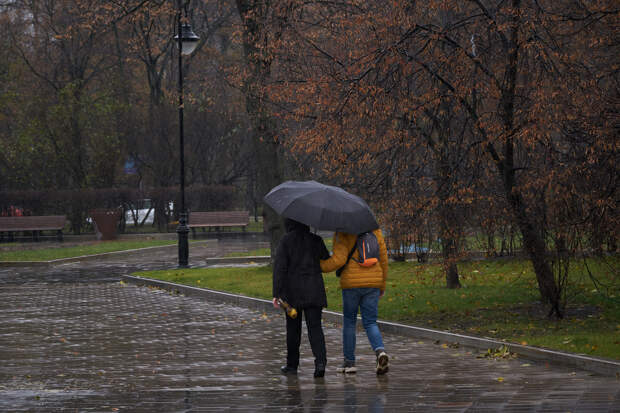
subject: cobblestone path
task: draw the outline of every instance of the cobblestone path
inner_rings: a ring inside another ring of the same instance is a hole
[[[372,355],[363,332],[358,333],[358,374],[349,376],[336,373],[335,368],[341,359],[340,327],[331,323],[324,326],[328,348],[328,370],[324,379],[314,379],[312,355],[304,332],[300,371],[297,377],[283,377],[277,372],[285,357],[283,314],[275,311],[266,313],[119,283],[118,276],[135,270],[173,267],[176,251],[154,255],[61,265],[49,268],[0,268],[0,411],[190,412],[222,411],[435,412],[620,412],[620,381],[583,371],[517,359],[497,361],[479,358],[464,348],[444,348],[431,342],[391,335],[383,337],[391,358],[391,371],[385,376],[375,376]],[[217,248],[205,247],[200,256],[222,253]]]

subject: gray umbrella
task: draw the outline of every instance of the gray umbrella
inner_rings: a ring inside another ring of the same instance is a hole
[[[372,211],[363,199],[340,188],[319,183],[315,181],[287,181],[273,188],[263,199],[265,203],[271,207],[279,214],[285,217],[293,219],[320,230],[340,231],[355,234],[373,230],[379,227]]]

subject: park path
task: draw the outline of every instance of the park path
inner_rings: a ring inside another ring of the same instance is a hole
[[[445,348],[428,341],[386,334],[384,340],[391,357],[391,371],[385,376],[375,376],[373,368],[374,359],[363,333],[358,333],[358,374],[346,377],[334,371],[341,359],[340,327],[330,323],[324,326],[329,354],[326,378],[314,380],[312,356],[304,333],[300,371],[297,377],[283,377],[277,372],[285,357],[283,314],[275,311],[266,313],[148,288],[119,283],[119,276],[137,270],[175,267],[176,249],[146,255],[118,256],[102,260],[43,267],[0,268],[0,411],[105,411],[158,412],[220,411],[437,412],[620,412],[620,381],[579,370],[520,359],[496,360],[481,358],[464,348]],[[190,262],[196,266],[206,257],[220,255],[223,250],[244,249],[242,244],[221,242],[191,249]]]

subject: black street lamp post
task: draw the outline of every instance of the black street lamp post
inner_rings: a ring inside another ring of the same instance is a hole
[[[178,83],[179,105],[179,131],[180,153],[180,177],[181,199],[181,208],[179,216],[179,224],[177,228],[178,240],[178,267],[187,267],[189,251],[188,246],[188,237],[189,229],[187,225],[187,212],[185,206],[185,176],[184,153],[183,102],[183,75],[182,56],[191,54],[196,48],[199,37],[194,34],[189,23],[182,23],[182,13],[181,0],[178,0],[178,21],[177,34],[175,37],[178,43],[179,54],[178,57],[178,66],[179,74]],[[187,16],[187,9],[185,15]]]

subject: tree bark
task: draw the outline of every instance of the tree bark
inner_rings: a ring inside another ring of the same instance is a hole
[[[518,40],[521,8],[521,0],[512,0],[512,17],[507,48],[507,62],[505,74],[505,83],[502,91],[499,110],[504,124],[504,132],[507,137],[503,147],[503,159],[499,159],[496,153],[492,153],[498,167],[504,186],[505,193],[523,237],[523,245],[528,254],[534,268],[542,300],[551,306],[549,314],[550,317],[562,318],[561,297],[561,292],[555,281],[553,273],[546,256],[546,246],[540,232],[534,224],[532,217],[528,214],[524,199],[517,186],[516,176],[513,134],[515,110],[517,77],[520,51]],[[489,144],[488,148],[492,148],[493,144]]]
[[[547,259],[547,249],[539,231],[537,231],[528,215],[524,204],[519,193],[514,189],[509,195],[509,201],[516,216],[517,223],[523,236],[523,244],[533,265],[537,280],[540,294],[543,301],[547,302],[551,307],[548,315],[550,317],[563,318],[563,312],[561,302],[561,292],[557,285],[551,268]]]
[[[446,275],[446,287],[449,289],[454,289],[461,288],[456,260],[456,242],[452,239],[442,239],[442,251],[444,268]]]
[[[272,188],[282,182],[281,162],[279,152],[279,147],[275,134],[275,122],[263,98],[264,94],[263,89],[271,73],[271,65],[273,57],[269,50],[271,37],[274,36],[267,24],[272,5],[269,1],[247,0],[236,0],[237,7],[243,26],[243,35],[244,57],[250,74],[245,83],[244,90],[246,105],[246,110],[250,118],[253,130],[253,145],[257,167],[256,180],[258,195],[260,199]],[[265,206],[263,213],[264,227],[270,235],[271,257],[273,263],[277,246],[284,233],[284,229],[281,218],[270,208]]]

